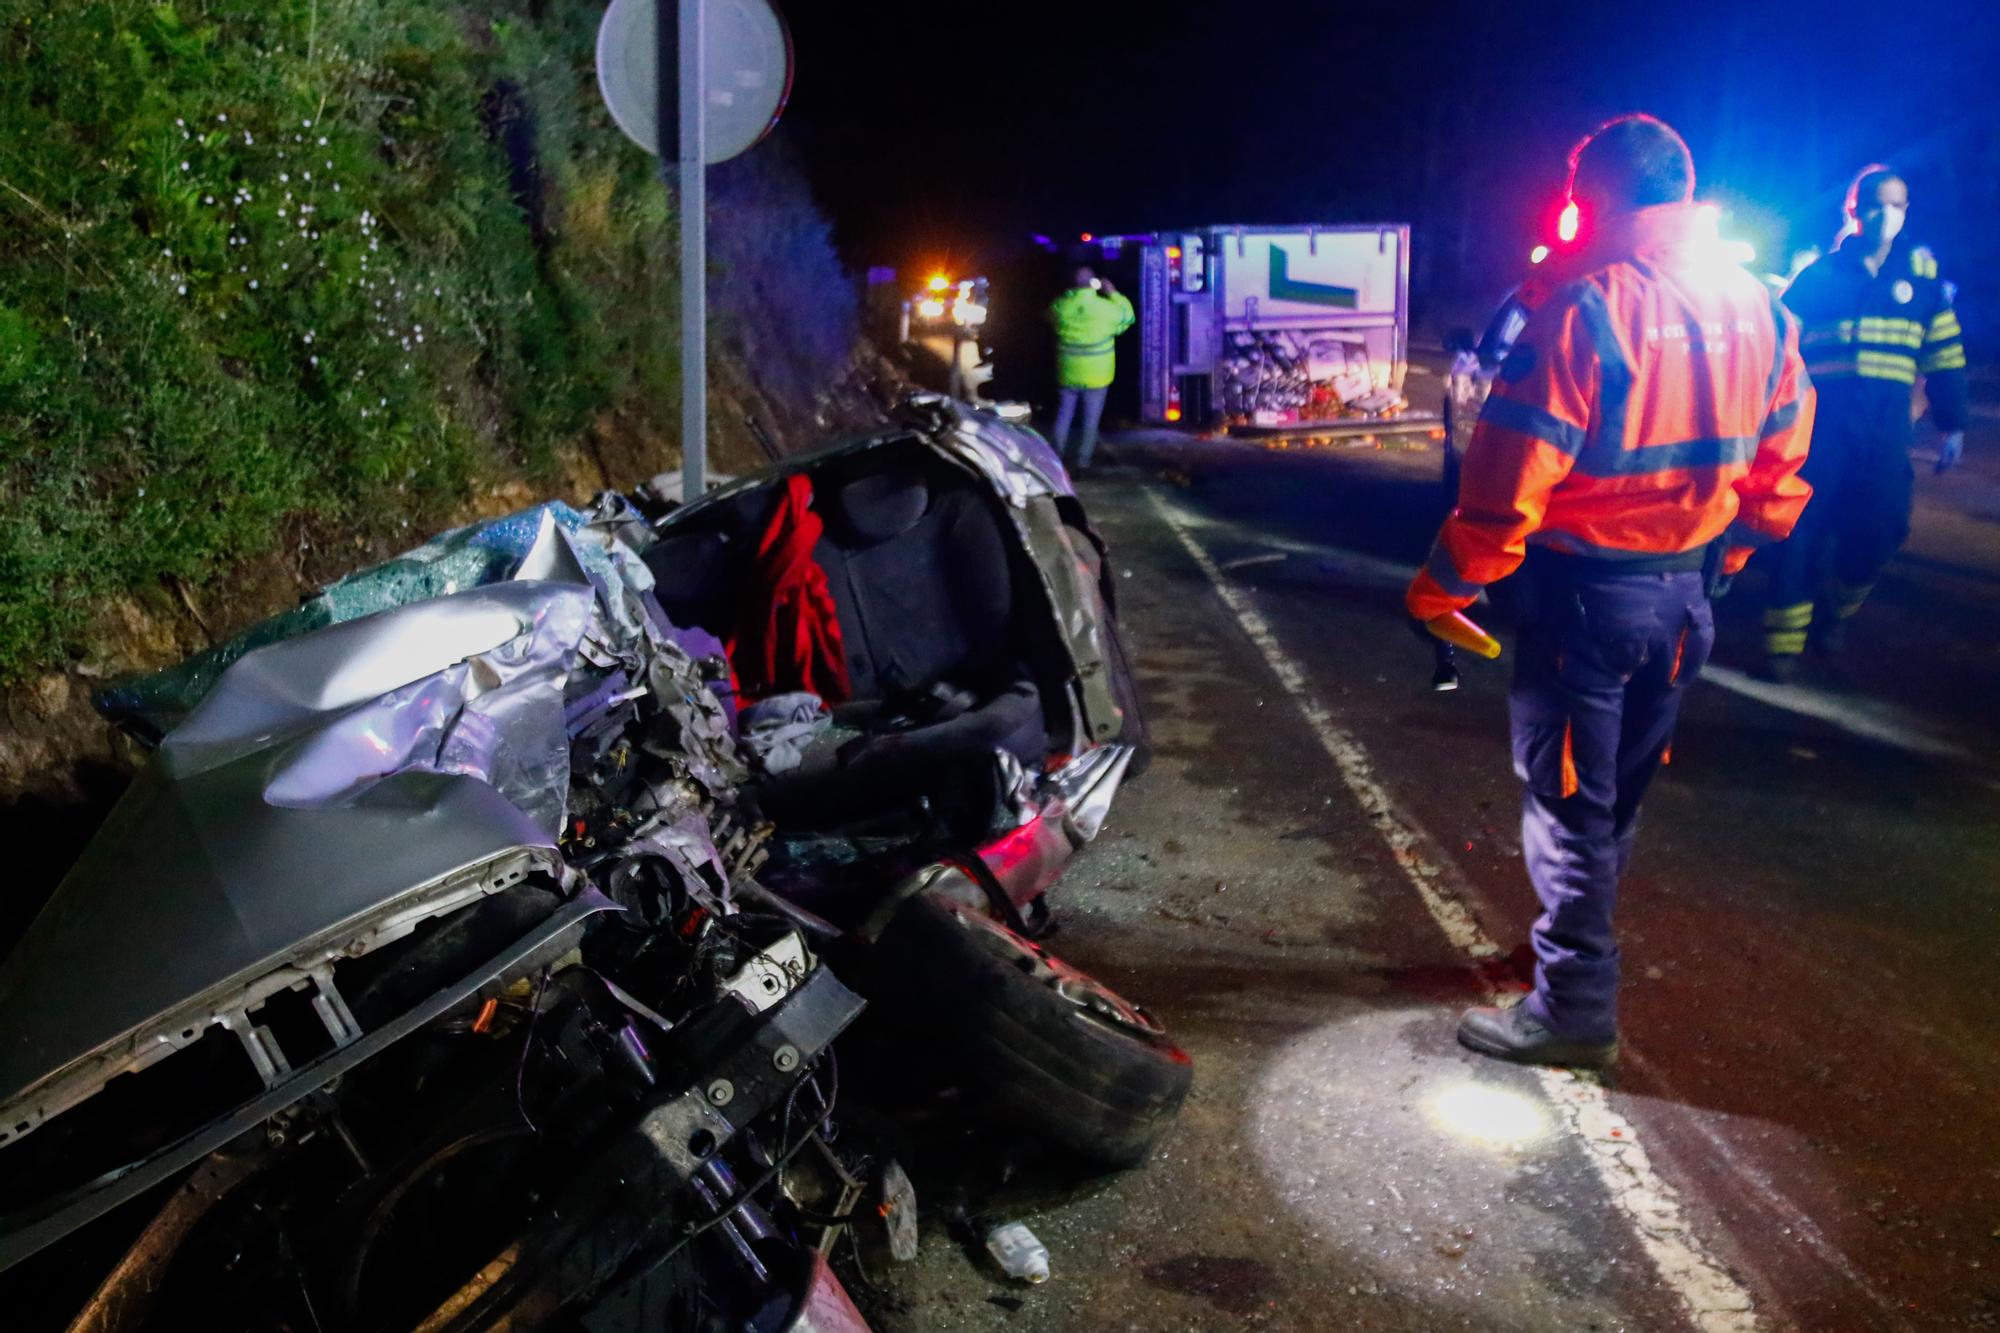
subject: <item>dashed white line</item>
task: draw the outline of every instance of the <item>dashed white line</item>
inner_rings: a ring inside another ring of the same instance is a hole
[[[1610,1106],[1605,1089],[1596,1080],[1545,1068],[1535,1072],[1618,1209],[1624,1214],[1664,1283],[1678,1296],[1694,1325],[1708,1333],[1740,1333],[1760,1327],[1749,1291],[1712,1255],[1688,1223],[1675,1190],[1654,1171],[1633,1126]],[[1450,943],[1471,959],[1490,959],[1503,953],[1466,907],[1462,877],[1429,854],[1419,825],[1402,813],[1375,775],[1369,755],[1313,693],[1302,668],[1285,652],[1268,623],[1238,588],[1230,584],[1184,518],[1154,490],[1145,492],[1157,513],[1202,572],[1299,709],[1356,801],[1393,853],[1394,860]]]
[[[1405,587],[1417,571],[1414,566],[1330,545],[1305,542],[1265,532],[1244,535],[1271,554],[1249,557],[1245,561],[1265,561],[1286,555],[1309,557],[1322,566],[1336,571],[1359,584],[1398,589]],[[1183,531],[1194,532],[1210,529],[1237,531],[1237,526],[1193,511],[1155,492],[1149,492],[1155,504],[1173,512]],[[1237,567],[1240,562],[1232,561],[1229,567]]]
[[[1964,763],[1982,762],[1971,750],[1931,733],[1890,705],[1844,698],[1796,684],[1777,684],[1756,679],[1730,668],[1712,664],[1704,667],[1700,678],[1766,705],[1822,721],[1855,736],[1912,753]]]
[[[1232,570],[1265,564],[1281,562],[1289,558],[1290,553],[1282,551],[1273,551],[1267,553],[1240,557],[1224,562],[1220,568]]]
[[[1977,767],[1990,767],[1990,761],[1942,736],[1905,711],[1887,703],[1840,696],[1806,686],[1764,682],[1727,667],[1711,663],[1703,668],[1701,679],[1772,708],[1825,723],[1852,736],[1911,753]],[[1273,561],[1285,554],[1313,558],[1362,584],[1403,589],[1415,575],[1418,567],[1337,548],[1237,529],[1236,525],[1201,515],[1156,492],[1148,492],[1155,506],[1184,536],[1205,530],[1225,530],[1274,553],[1233,559],[1217,567],[1228,570]]]

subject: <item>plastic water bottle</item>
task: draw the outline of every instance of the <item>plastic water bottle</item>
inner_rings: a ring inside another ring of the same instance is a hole
[[[1012,1278],[1034,1284],[1045,1282],[1050,1277],[1050,1258],[1047,1247],[1020,1221],[997,1225],[990,1230],[986,1239],[987,1248],[1001,1268]]]

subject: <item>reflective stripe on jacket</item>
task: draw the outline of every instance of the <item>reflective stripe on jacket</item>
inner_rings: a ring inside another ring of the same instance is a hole
[[[1899,238],[1875,274],[1868,271],[1862,253],[1865,242],[1851,235],[1836,249],[1801,272],[1783,297],[1786,305],[1802,324],[1801,346],[1809,374],[1822,392],[1822,419],[1847,437],[1876,438],[1898,444],[1908,439],[1912,388],[1921,374],[1936,423],[1942,431],[1964,430],[1969,413],[1962,331],[1952,303],[1951,284],[1941,278],[1937,261],[1928,249]]]
[[[1534,314],[1496,379],[1463,461],[1459,499],[1406,598],[1410,613],[1425,621],[1472,603],[1482,588],[1517,569],[1530,542],[1610,561],[1691,554],[1728,533],[1727,569],[1740,569],[1752,547],[1787,536],[1812,491],[1798,473],[1810,434],[1814,398],[1799,355],[1796,325],[1756,279],[1726,257],[1713,237],[1713,219],[1689,205],[1645,209],[1629,219],[1622,242],[1608,236],[1594,262]]]
[[[1112,383],[1115,371],[1114,338],[1132,325],[1135,317],[1131,302],[1120,292],[1103,293],[1088,287],[1068,289],[1051,304],[1047,313],[1056,330],[1058,342],[1058,378],[1062,388],[1104,388]]]

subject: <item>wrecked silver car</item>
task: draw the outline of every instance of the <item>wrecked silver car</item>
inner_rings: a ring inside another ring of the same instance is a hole
[[[1049,887],[1100,822],[1145,742],[1098,544],[1047,446],[1033,433],[925,399],[888,430],[789,463],[683,506],[606,494],[585,514],[554,504],[440,537],[179,668],[107,691],[105,711],[158,748],[0,972],[0,1267],[21,1325],[84,1328],[864,1328],[826,1259],[841,1236],[908,1257],[917,1217],[908,1179],[888,1155],[837,1133],[838,1049],[963,1090],[993,1127],[1052,1141],[1087,1162],[1132,1165],[1172,1120],[1188,1087],[1188,1062],[1145,1011],[1041,949]]]

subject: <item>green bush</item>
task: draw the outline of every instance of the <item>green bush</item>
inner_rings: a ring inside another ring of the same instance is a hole
[[[553,477],[556,446],[606,408],[670,403],[675,386],[675,282],[665,227],[670,207],[647,158],[616,135],[597,100],[589,59],[599,6],[501,0],[460,8],[429,0],[0,1],[0,676],[9,679],[81,652],[93,609],[105,599],[172,578],[197,580],[274,549],[280,523],[297,516],[375,535],[437,525],[475,482],[498,476]]]

